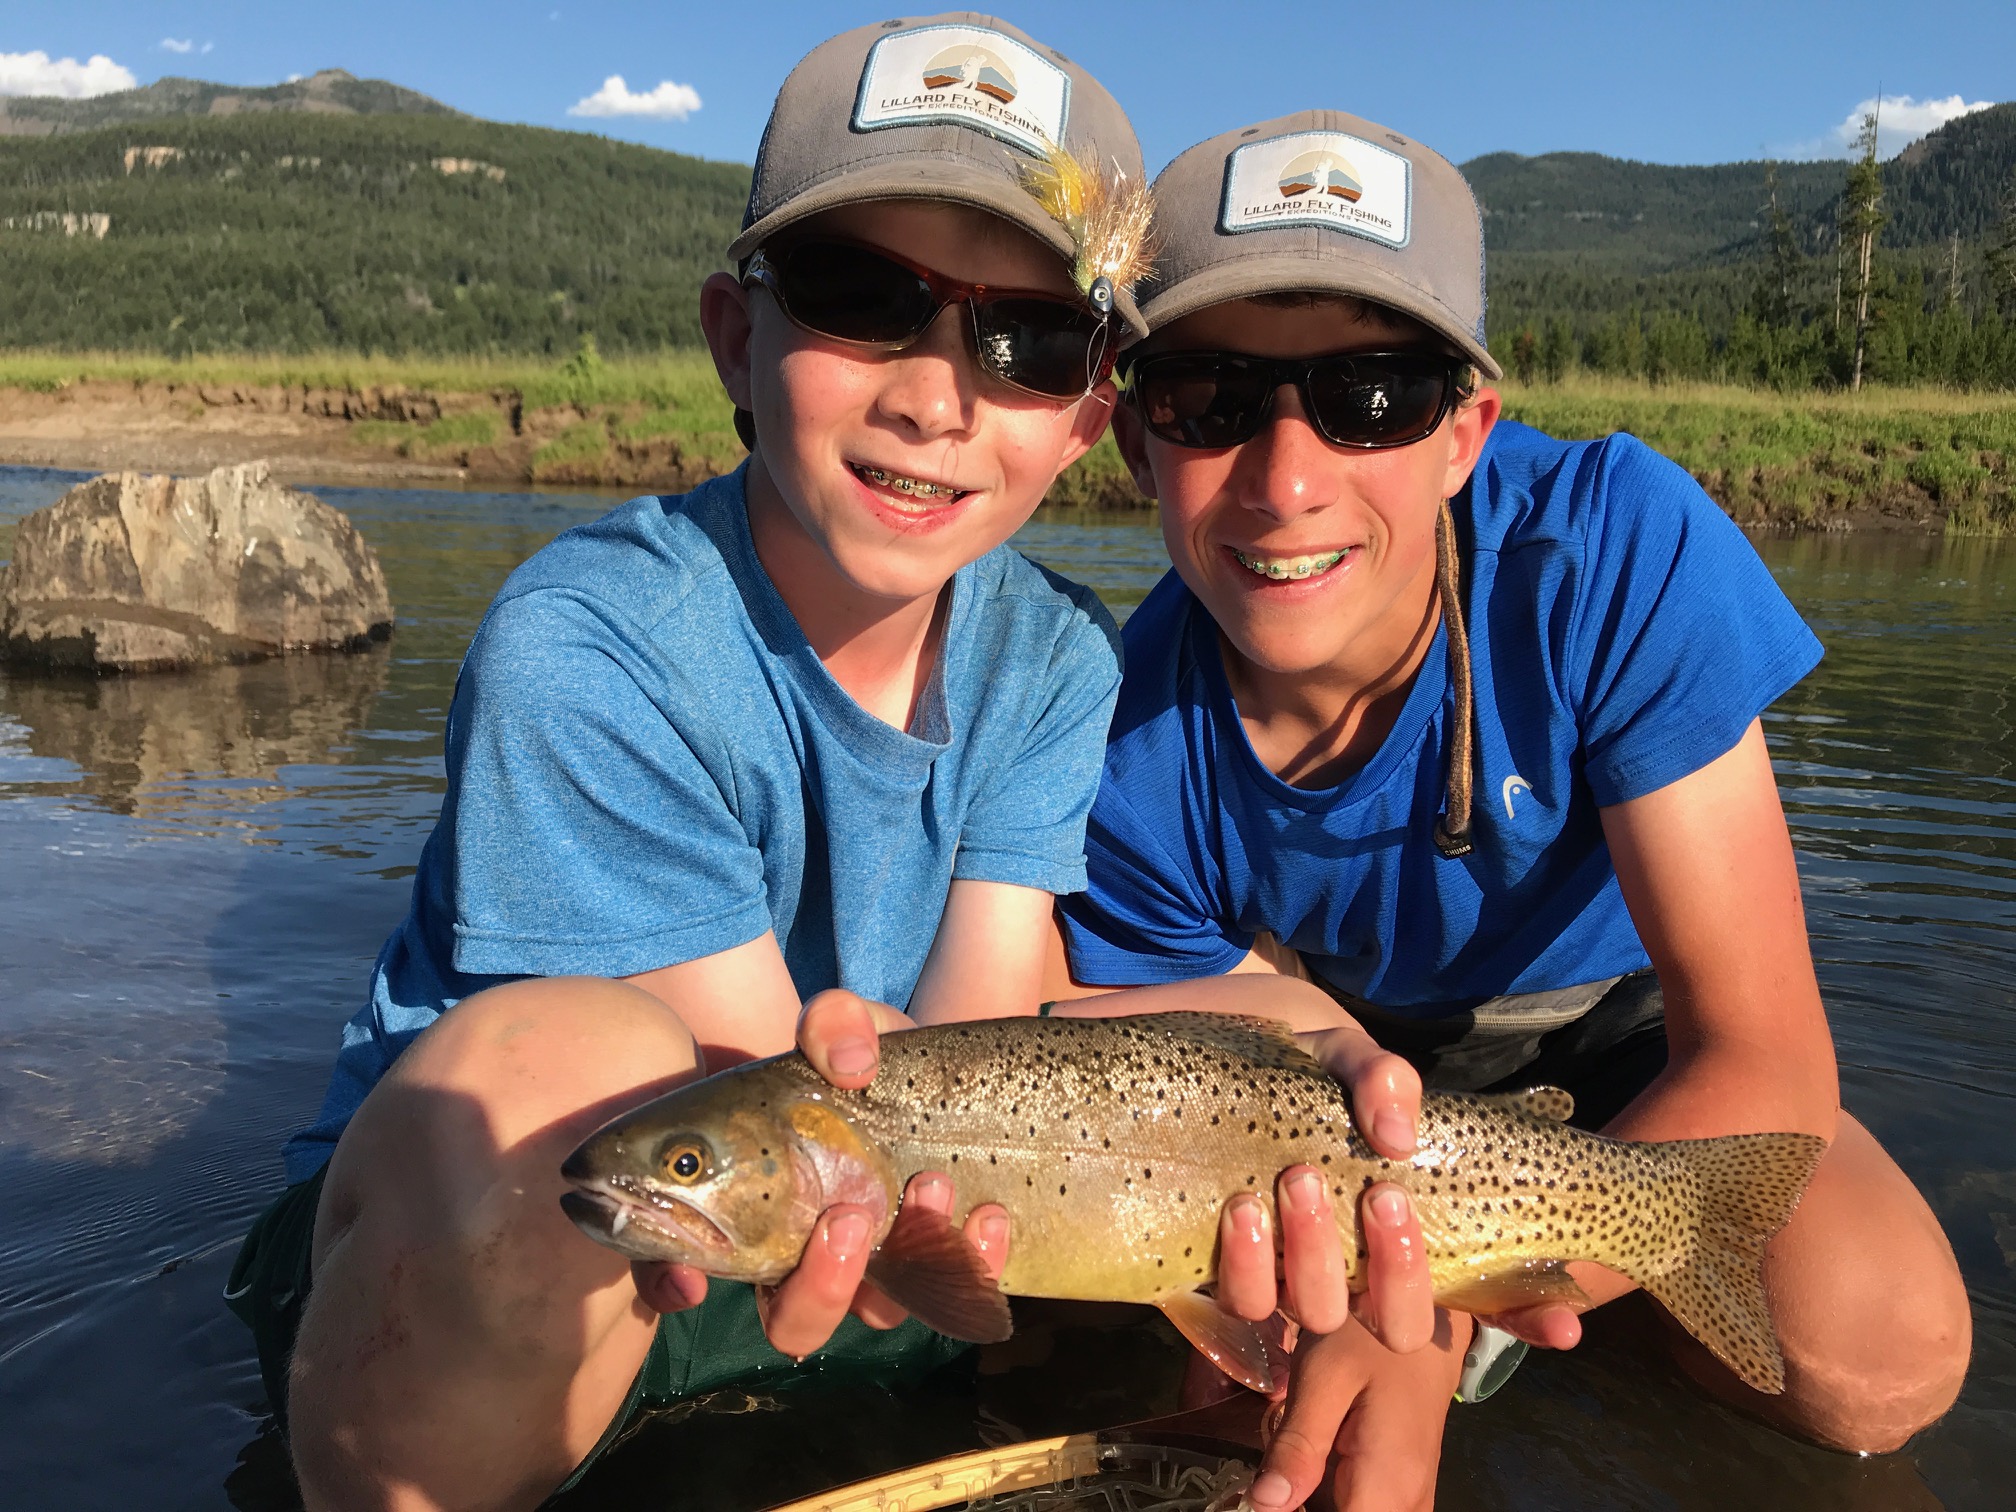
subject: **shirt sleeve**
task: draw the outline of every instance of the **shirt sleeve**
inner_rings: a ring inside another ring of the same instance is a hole
[[[448,729],[449,793],[443,812],[456,969],[465,973],[624,976],[708,955],[755,939],[771,926],[761,859],[733,810],[733,772],[703,710],[680,710],[654,674],[639,631],[583,595],[544,590],[506,601],[493,609],[465,660]]]
[[[1073,979],[1099,986],[1147,985],[1224,974],[1252,948],[1253,938],[1222,918],[1211,897],[1198,844],[1184,839],[1189,832],[1180,815],[1181,796],[1172,783],[1115,775],[1111,762],[1088,821],[1086,840],[1088,878],[1085,890],[1059,900]],[[1142,793],[1159,812],[1146,815],[1128,797],[1130,790]],[[1184,764],[1174,756],[1157,768],[1180,773]]]
[[[1598,806],[1620,803],[1666,786],[1731,750],[1752,721],[1817,665],[1823,650],[1744,535],[1683,469],[1630,437],[1618,437],[1600,449],[1599,503],[1590,513],[1583,574],[1565,662],[1579,710],[1587,778]]]
[[[1066,584],[1080,612],[1057,639],[1026,736],[1012,759],[1000,768],[965,815],[952,877],[1008,883],[1059,895],[1077,891],[1085,885],[1085,823],[1098,785],[1102,758],[1120,678],[1119,636],[1110,616],[1087,589]]]

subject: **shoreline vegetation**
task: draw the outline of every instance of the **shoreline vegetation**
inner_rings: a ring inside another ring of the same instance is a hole
[[[683,489],[740,461],[730,408],[704,353],[671,349],[657,356],[605,358],[587,341],[572,358],[399,358],[357,355],[172,357],[138,353],[0,352],[0,462],[93,470],[195,471],[263,456],[296,481]],[[2016,393],[1868,386],[1861,392],[1787,392],[1702,382],[1654,383],[1578,372],[1551,382],[1503,383],[1507,415],[1561,437],[1593,437],[1625,429],[1685,466],[1740,524],[1777,529],[1899,529],[1993,536],[2016,530]],[[1108,438],[1052,488],[1051,506],[1109,511],[1144,507]]]

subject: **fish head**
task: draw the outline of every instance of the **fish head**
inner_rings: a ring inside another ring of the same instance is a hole
[[[823,1209],[839,1201],[869,1207],[878,1241],[893,1219],[897,1183],[886,1158],[864,1141],[849,1118],[817,1089],[785,1086],[737,1070],[688,1085],[616,1118],[577,1148],[561,1169],[571,1188],[560,1199],[564,1211],[587,1235],[636,1259],[682,1263],[723,1279],[774,1283],[794,1268]]]

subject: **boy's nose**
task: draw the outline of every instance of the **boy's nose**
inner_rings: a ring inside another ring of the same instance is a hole
[[[1339,453],[1315,429],[1307,415],[1295,384],[1284,384],[1277,389],[1267,421],[1241,451],[1241,502],[1249,509],[1284,521],[1334,503],[1338,495]]]
[[[887,356],[884,381],[878,397],[878,407],[885,416],[926,437],[962,433],[972,429],[979,381],[978,364],[970,336],[971,316],[963,303],[943,306],[924,333],[909,345]]]

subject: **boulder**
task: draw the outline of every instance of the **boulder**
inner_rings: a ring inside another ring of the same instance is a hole
[[[389,637],[394,613],[377,556],[345,516],[313,496],[273,482],[263,461],[183,479],[127,472],[93,478],[19,524],[11,563],[0,571],[0,656],[15,663],[99,671],[142,671],[251,660],[309,650],[352,650]]]

